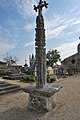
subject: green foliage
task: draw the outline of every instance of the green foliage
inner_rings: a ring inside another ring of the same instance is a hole
[[[59,51],[55,50],[49,50],[47,53],[46,57],[47,59],[47,66],[51,66],[52,68],[53,64],[53,63],[57,63],[55,62],[60,61],[60,56]]]
[[[31,81],[30,82],[32,81],[33,82],[35,82],[35,76],[31,75],[25,75],[27,76],[23,76],[23,80],[27,82]]]
[[[52,83],[52,82],[56,81],[56,78],[50,78],[50,82]]]

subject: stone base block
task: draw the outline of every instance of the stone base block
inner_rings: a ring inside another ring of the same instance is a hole
[[[49,111],[53,109],[54,105],[53,98],[54,94],[59,91],[61,87],[57,85],[50,84],[46,84],[43,88],[38,88],[35,86],[30,86],[22,88],[23,91],[27,93],[29,93],[29,102],[28,107],[33,110],[37,111],[38,109],[38,111],[41,110],[45,110]]]
[[[53,96],[49,97],[41,96],[42,95],[29,94],[29,104],[28,105],[29,109],[36,110],[34,111],[40,110],[44,110],[49,111],[53,109],[54,105]]]

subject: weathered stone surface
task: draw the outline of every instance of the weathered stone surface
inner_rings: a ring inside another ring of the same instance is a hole
[[[39,88],[43,88],[47,82],[46,73],[46,55],[45,40],[45,34],[44,23],[44,19],[42,13],[43,6],[44,7],[48,8],[47,7],[48,3],[45,2],[47,1],[42,2],[44,1],[40,0],[39,5],[36,7],[34,4],[34,9],[37,13],[38,10],[38,16],[36,18],[36,26],[35,30],[36,32],[35,39],[35,43],[36,57],[36,64],[37,62],[36,66],[37,78],[36,86]]]
[[[21,89],[25,90],[23,91],[29,93],[29,104],[28,105],[29,109],[32,109],[36,111],[37,110],[44,110],[48,111],[53,109],[54,105],[53,98],[54,94],[59,91],[61,87],[60,87],[57,85],[50,84],[46,84],[43,88],[39,89],[35,86],[31,86],[23,88]]]
[[[32,109],[37,111],[38,110],[44,110],[49,111],[47,110],[52,110],[54,106],[53,97],[54,96],[48,97],[37,95],[36,95],[32,93],[33,94],[29,94],[29,104],[28,105],[29,109]]]
[[[39,89],[35,86],[30,86],[22,88],[23,90],[24,91],[28,93],[32,93],[38,95],[48,97],[50,97],[60,90],[61,86],[50,84],[46,84],[43,88]]]

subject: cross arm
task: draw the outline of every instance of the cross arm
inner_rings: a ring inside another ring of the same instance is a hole
[[[47,4],[45,0],[44,3],[45,8],[49,7],[48,6],[48,2]]]
[[[34,4],[34,9],[37,13],[38,6],[37,8]]]

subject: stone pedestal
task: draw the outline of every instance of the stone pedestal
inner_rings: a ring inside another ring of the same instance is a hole
[[[37,111],[38,110],[39,111],[40,110],[44,110],[48,111],[53,109],[54,104],[53,100],[53,96],[49,97],[41,96],[42,95],[29,94],[29,107],[28,105],[29,108]]]
[[[22,88],[24,92],[30,93],[29,94],[29,99],[28,108],[34,110],[35,111],[44,110],[49,111],[53,109],[55,105],[54,104],[53,98],[55,93],[58,91],[60,90],[58,89],[62,88],[57,85],[49,84],[50,85],[47,84],[43,87],[45,88],[39,89],[35,87],[37,86],[31,86]]]

